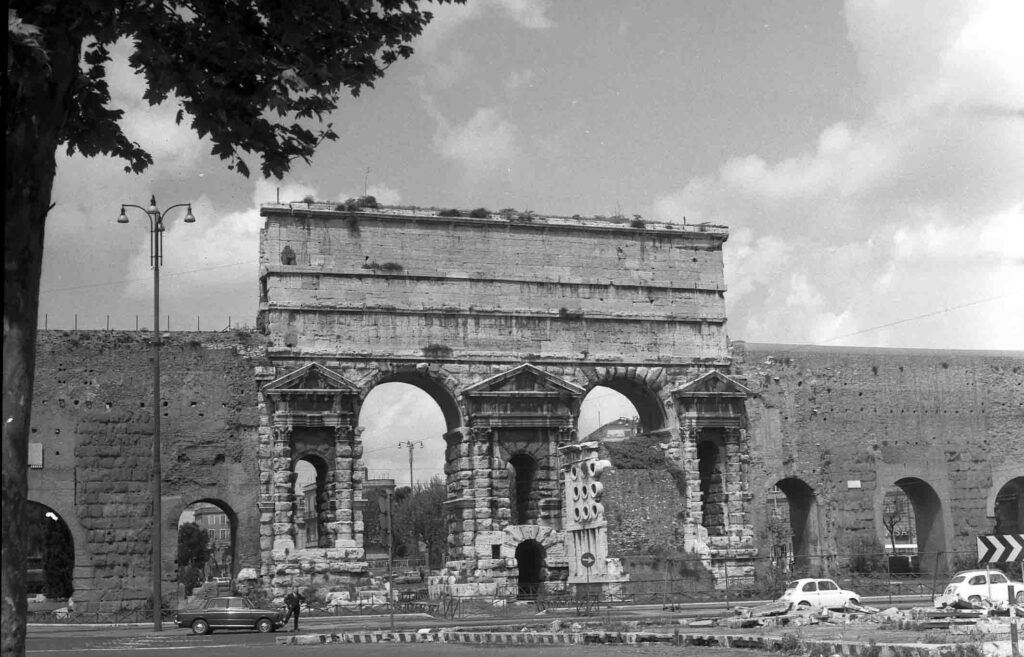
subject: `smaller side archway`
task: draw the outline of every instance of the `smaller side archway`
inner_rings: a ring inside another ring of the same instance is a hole
[[[1024,475],[1010,480],[998,489],[995,496],[994,509],[995,523],[994,534],[1024,534]]]
[[[798,571],[804,571],[810,567],[812,559],[818,552],[818,538],[819,534],[817,497],[813,488],[799,478],[789,477],[777,481],[770,494],[770,499],[777,500],[779,493],[784,497],[785,503],[780,506],[772,505],[770,512],[773,518],[777,518],[781,521],[782,529],[788,530],[793,568]]]
[[[542,544],[534,539],[526,539],[516,547],[515,556],[518,566],[518,599],[536,599],[542,583],[545,579],[545,562],[546,552]]]
[[[72,597],[74,590],[75,544],[70,527],[61,516],[48,506],[27,500],[25,517],[26,551],[26,587],[29,594],[41,594],[51,599],[64,599]]]
[[[229,582],[238,571],[237,549],[238,523],[237,514],[230,505],[221,500],[213,498],[202,498],[186,505],[179,516],[175,536],[175,564],[177,568],[179,583],[184,585],[186,595],[205,582]]]
[[[326,524],[330,502],[327,490],[328,464],[321,456],[314,454],[304,454],[293,460],[292,471],[294,485],[293,524],[295,531],[295,545],[297,549],[321,547],[329,547],[333,544],[326,528]]]
[[[925,481],[916,477],[905,477],[894,482],[895,486],[902,490],[912,507],[920,569],[924,572],[943,571],[945,564],[941,559],[947,552],[945,524],[942,501],[933,487]]]

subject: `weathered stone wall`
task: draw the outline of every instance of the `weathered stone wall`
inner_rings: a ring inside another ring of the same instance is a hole
[[[609,552],[612,556],[681,554],[685,551],[684,538],[684,518],[685,496],[678,490],[676,479],[663,467],[658,469],[615,469],[603,475],[605,514],[609,522],[608,534]]]
[[[43,468],[29,470],[29,499],[54,509],[70,527],[75,544],[75,600],[86,608],[107,609],[144,606],[150,595],[152,431],[152,351],[148,333],[89,331],[70,332],[40,331],[30,442],[42,444]],[[259,560],[257,503],[259,476],[256,468],[257,416],[254,367],[264,361],[264,338],[253,333],[165,333],[161,355],[162,508],[164,592],[175,592],[177,525],[181,510],[198,500],[216,502],[233,517],[236,542],[235,568],[256,566]]]
[[[887,539],[880,521],[885,491],[900,480],[917,479],[933,489],[942,506],[936,520],[940,526],[929,551],[941,550],[971,560],[977,535],[993,533],[994,527],[991,505],[1000,488],[1013,478],[1024,476],[1024,353],[804,347],[735,343],[733,372],[743,375],[758,396],[747,401],[751,450],[750,488],[755,509],[764,508],[766,494],[777,482],[787,477],[802,480],[814,490],[819,508],[820,547],[823,554],[851,555],[862,542]],[[753,518],[763,532],[765,514],[754,511]]]
[[[267,206],[261,210],[267,221],[261,235],[262,323],[276,350],[309,356],[345,353],[385,359],[423,357],[426,352],[446,351],[445,359],[513,359],[601,362],[691,362],[696,359],[720,360],[726,354],[724,292],[721,246],[728,234],[722,226],[677,227],[651,223],[642,228],[604,222],[537,217],[529,222],[513,222],[497,217],[477,219],[439,217],[430,212],[399,211],[336,212],[328,205]]]

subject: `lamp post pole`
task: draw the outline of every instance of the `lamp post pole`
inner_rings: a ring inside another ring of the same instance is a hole
[[[155,196],[151,196],[151,202],[149,208],[131,204],[123,204],[117,223],[129,223],[125,208],[136,208],[146,213],[150,222],[150,240],[151,264],[154,276],[153,365],[153,423],[152,470],[151,490],[153,514],[151,567],[152,581],[152,595],[154,631],[162,631],[162,512],[161,489],[162,469],[161,465],[160,412],[160,350],[161,342],[159,326],[159,271],[163,256],[163,217],[168,211],[181,207],[188,207],[184,220],[186,224],[195,222],[190,203],[172,205],[162,212],[156,207]]]

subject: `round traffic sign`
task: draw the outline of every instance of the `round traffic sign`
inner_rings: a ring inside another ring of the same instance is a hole
[[[593,554],[589,552],[586,552],[581,555],[580,560],[581,563],[584,567],[589,568],[593,566],[596,560]]]

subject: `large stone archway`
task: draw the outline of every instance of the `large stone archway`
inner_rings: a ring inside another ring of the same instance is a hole
[[[445,416],[450,564],[501,578],[506,533],[544,531],[546,569],[564,568],[555,544],[563,539],[563,488],[558,447],[574,443],[580,404],[588,389],[601,384],[628,396],[637,407],[644,432],[664,436],[670,457],[683,466],[697,464],[687,460],[673,389],[709,371],[728,368],[721,249],[728,232],[717,226],[686,227],[649,223],[640,228],[599,221],[536,218],[528,223],[511,222],[501,217],[440,217],[433,213],[383,210],[347,211],[316,205],[265,205],[261,249],[262,292],[259,323],[268,337],[274,379],[264,384],[265,410],[262,421],[268,454],[262,465],[271,474],[264,493],[264,574],[282,571],[276,564],[293,559],[287,513],[292,501],[276,459],[287,458],[296,436],[333,430],[335,436],[316,439],[335,450],[337,460],[328,481],[335,544],[355,566],[362,557],[361,447],[354,419],[360,399],[377,383],[395,381],[418,385],[436,400]],[[732,559],[731,548],[747,548],[745,535],[734,545],[716,545],[718,559]],[[297,381],[315,375],[326,381],[327,390]],[[698,531],[690,530],[693,548],[711,550],[696,541]],[[735,438],[728,444],[733,451],[743,448]],[[274,580],[284,586],[290,574]]]

